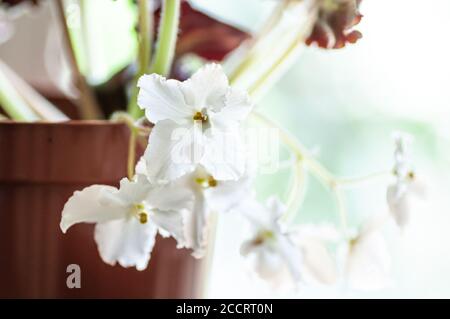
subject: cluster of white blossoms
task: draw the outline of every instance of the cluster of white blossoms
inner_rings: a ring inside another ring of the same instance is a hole
[[[77,192],[67,201],[62,213],[61,228],[64,232],[76,223],[96,223],[95,237],[102,260],[111,265],[118,263],[124,267],[135,267],[141,271],[148,266],[157,233],[175,238],[179,248],[192,249],[194,257],[201,258],[205,253],[210,212],[224,213],[234,208],[252,194],[252,181],[245,171],[246,163],[240,129],[241,124],[252,110],[252,105],[246,92],[231,88],[221,67],[216,64],[209,64],[202,68],[186,81],[168,80],[156,74],[142,76],[138,83],[140,90],[137,104],[145,111],[146,118],[155,125],[151,131],[147,149],[136,166],[135,175],[132,179],[124,178],[120,183],[119,189],[104,185],[94,185]]]
[[[75,193],[67,202],[62,213],[61,228],[64,233],[73,225],[79,223],[95,223],[95,238],[101,258],[108,264],[145,269],[148,265],[157,234],[176,239],[178,248],[191,249],[193,257],[200,258],[206,253],[209,218],[212,212],[238,214],[248,221],[253,230],[241,247],[241,254],[246,257],[258,275],[273,284],[315,282],[331,284],[343,277],[354,288],[377,288],[386,284],[390,267],[385,241],[379,230],[383,222],[371,219],[350,239],[330,225],[307,225],[295,226],[283,224],[281,219],[287,208],[275,197],[269,198],[265,206],[255,199],[251,177],[246,164],[245,146],[242,141],[240,128],[253,108],[247,93],[230,87],[227,78],[219,65],[209,63],[185,81],[168,80],[156,74],[142,76],[138,83],[139,88],[138,105],[145,110],[146,118],[153,124],[147,148],[135,167],[135,175],[121,180],[119,189],[104,185],[93,185]],[[406,140],[401,136],[396,139],[395,162],[395,183],[390,186],[387,193],[388,203],[393,216],[400,226],[407,221],[407,193],[412,187],[413,175],[406,152]],[[333,252],[329,248],[333,245],[338,248]]]

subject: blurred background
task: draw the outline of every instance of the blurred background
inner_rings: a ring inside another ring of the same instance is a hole
[[[362,2],[361,11],[364,17],[358,29],[365,35],[358,43],[339,50],[324,50],[313,48],[305,48],[298,60],[259,104],[259,110],[295,134],[297,138],[310,148],[318,150],[317,158],[338,176],[356,176],[387,169],[392,165],[392,133],[399,130],[407,132],[414,136],[413,157],[418,177],[426,182],[426,197],[413,202],[411,224],[400,237],[389,234],[394,263],[394,277],[392,285],[381,291],[367,292],[350,291],[341,287],[305,287],[297,293],[287,292],[275,293],[279,297],[400,297],[450,297],[450,235],[448,231],[450,224],[450,88],[450,46],[447,33],[450,28],[450,0],[439,0],[428,3],[418,0],[370,0]],[[237,253],[240,241],[236,229],[241,224],[228,218],[221,218],[218,235],[215,262],[209,291],[211,297],[273,297],[275,292],[263,284],[258,285],[244,270],[244,263]],[[378,180],[346,192],[351,224],[356,227],[367,215],[386,211],[385,196],[386,180]],[[299,212],[297,221],[319,223],[325,220],[338,222],[333,199],[322,186],[309,177],[304,205]],[[264,176],[258,186],[261,199],[278,192],[282,196],[289,172],[272,176]],[[251,20],[260,17],[252,10],[243,10],[240,22],[252,25]]]
[[[394,260],[394,279],[392,285],[381,291],[369,292],[351,291],[342,287],[305,287],[297,292],[274,291],[251,276],[239,254],[239,246],[247,230],[235,216],[220,216],[211,273],[208,280],[207,297],[219,298],[328,297],[450,297],[450,150],[450,44],[447,37],[450,26],[450,0],[423,1],[419,0],[364,0],[361,7],[364,18],[358,28],[365,35],[358,43],[339,50],[323,50],[316,48],[304,48],[299,58],[286,74],[258,104],[259,110],[290,131],[309,148],[316,150],[318,159],[337,176],[357,176],[392,168],[393,157],[392,132],[402,130],[414,136],[413,159],[418,177],[426,183],[426,198],[414,200],[411,224],[401,235],[389,234],[392,243],[390,247]],[[73,93],[64,59],[58,52],[56,38],[47,36],[54,28],[51,11],[45,4],[30,13],[9,17],[0,14],[0,56],[35,87],[54,95],[69,95]],[[136,47],[134,33],[135,11],[128,1],[97,0],[84,2],[88,8],[82,8],[75,2],[68,1],[69,25],[75,39],[83,32],[79,19],[79,10],[85,10],[89,34],[76,42],[82,67],[91,83],[101,83],[133,60]],[[249,31],[255,31],[273,7],[275,0],[192,0],[196,6],[229,23]],[[386,211],[385,196],[387,181],[382,179],[345,192],[352,227],[358,226],[367,215]],[[312,178],[308,178],[305,201],[295,222],[337,222],[335,205],[329,193]],[[258,196],[262,199],[274,193],[283,196],[289,177],[289,170],[262,177],[258,180]],[[30,33],[28,24],[41,26],[41,31]],[[26,49],[41,46],[42,50]]]

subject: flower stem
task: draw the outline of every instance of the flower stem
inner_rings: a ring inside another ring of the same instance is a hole
[[[135,169],[136,161],[135,163],[136,151],[136,143],[137,129],[133,127],[130,127],[130,132],[129,147],[128,151],[127,168],[128,180],[132,180],[135,174]]]
[[[281,68],[294,54],[298,49],[302,43],[300,38],[296,38],[289,46],[285,52],[273,63],[269,69],[265,72],[249,87],[248,91],[250,95],[255,95]]]
[[[56,2],[57,16],[60,22],[64,44],[67,50],[68,58],[71,68],[74,73],[76,80],[76,85],[80,92],[80,99],[79,99],[81,111],[81,115],[83,119],[98,119],[103,117],[101,110],[84,76],[81,71],[77,62],[74,48],[71,39],[69,30],[67,25],[63,2],[63,0],[57,0]]]
[[[162,14],[159,27],[158,40],[154,60],[151,71],[163,76],[169,76],[175,53],[180,13],[180,0],[164,0],[162,3]]]
[[[266,71],[249,87],[248,91],[250,95],[255,96],[259,93],[275,79],[277,74],[279,74],[283,69],[298,53],[306,38],[312,29],[315,16],[315,10],[307,10],[308,17],[304,23],[298,31],[296,35],[283,53],[274,61],[272,63]]]
[[[269,88],[270,84],[274,83],[278,76],[294,58],[298,53],[304,42],[311,30],[317,14],[315,6],[305,6],[305,18],[303,22],[291,27],[293,32],[284,33],[278,36],[277,40],[282,47],[281,54],[278,49],[271,46],[262,51],[265,51],[264,60],[257,56],[256,48],[260,49],[260,46],[263,45],[264,37],[260,37],[259,40],[252,44],[254,47],[249,50],[246,56],[236,69],[234,69],[231,75],[231,83],[235,84],[239,82],[248,75],[254,73],[258,74],[257,79],[251,79],[250,83],[244,83],[245,87],[255,101]],[[264,32],[269,32],[279,24],[280,24],[283,16],[283,11],[287,9],[289,5],[294,4],[294,1],[283,1],[275,11],[273,16],[268,23],[269,28],[263,28]],[[257,62],[263,62],[258,66]]]
[[[90,35],[89,20],[87,4],[87,0],[78,0],[78,5],[80,9],[80,22],[81,36],[81,40],[83,44],[83,49],[82,51],[86,66],[85,67],[85,74],[91,74],[92,69],[92,65],[90,47]]]
[[[344,235],[347,236],[347,213],[342,193],[341,186],[355,185],[361,183],[390,174],[390,172],[383,172],[370,174],[362,177],[346,178],[339,178],[335,176],[311,155],[301,143],[287,131],[280,127],[270,119],[259,113],[253,111],[252,115],[258,120],[267,126],[278,129],[283,142],[291,151],[297,159],[294,169],[295,178],[292,184],[293,186],[288,198],[288,204],[287,215],[283,217],[285,220],[293,218],[292,214],[296,213],[295,199],[299,199],[303,190],[299,181],[300,174],[305,174],[299,168],[300,163],[303,163],[309,170],[324,186],[332,191],[336,199],[337,207],[340,220]]]
[[[151,49],[153,37],[153,25],[152,21],[153,17],[149,11],[148,0],[138,0],[138,28],[139,32],[138,37],[138,70],[133,81],[132,90],[128,106],[128,112],[132,117],[136,119],[143,116],[143,111],[138,108],[137,101],[138,91],[137,83],[139,78],[148,71],[151,58]]]
[[[247,71],[254,61],[254,57],[256,54],[255,49],[258,45],[264,38],[264,36],[272,30],[280,21],[282,17],[284,11],[288,5],[290,1],[281,1],[273,11],[269,17],[264,25],[255,37],[249,40],[247,44],[247,52],[240,62],[229,75],[229,79],[231,83],[235,82],[243,73]]]
[[[130,132],[127,163],[127,175],[130,180],[132,180],[135,174],[135,166],[136,162],[135,159],[136,155],[136,151],[137,137],[139,133],[139,127],[137,127],[133,118],[127,113],[122,111],[119,111],[112,114],[111,120],[117,122],[123,123],[129,128]]]
[[[293,222],[297,214],[302,202],[304,193],[304,189],[306,173],[304,169],[303,164],[301,158],[297,158],[297,160],[294,165],[293,172],[293,179],[291,183],[291,188],[287,198],[287,202],[286,206],[287,206],[286,212],[283,216],[283,220],[288,223]]]

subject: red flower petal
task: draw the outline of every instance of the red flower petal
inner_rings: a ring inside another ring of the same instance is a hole
[[[330,6],[330,2],[323,2],[322,6],[319,10],[318,17],[311,34],[305,42],[309,45],[315,43],[322,48],[332,48],[336,49],[344,47],[348,43],[355,43],[363,36],[360,32],[352,29],[361,21],[362,17],[359,11],[359,7],[361,0],[348,0],[343,2],[339,2],[337,1]]]

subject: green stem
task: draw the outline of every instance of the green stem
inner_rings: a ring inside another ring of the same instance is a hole
[[[147,72],[149,71],[149,66],[151,58],[151,49],[153,36],[152,27],[151,14],[149,13],[148,0],[138,0],[138,8],[139,13],[138,22],[139,36],[138,43],[138,70],[133,81],[132,90],[128,106],[128,113],[134,118],[138,118],[143,116],[143,111],[138,108],[137,99],[139,90],[137,86],[138,79]]]
[[[289,38],[286,44],[283,44],[283,49],[281,53],[273,52],[266,52],[264,60],[264,63],[261,74],[261,66],[255,64],[256,54],[254,50],[250,50],[239,66],[235,69],[231,75],[231,84],[236,83],[250,73],[255,72],[261,75],[245,86],[247,90],[254,100],[258,100],[261,96],[263,91],[265,92],[281,72],[296,55],[303,44],[305,39],[310,32],[316,17],[316,11],[314,7],[312,8],[307,8],[305,21],[295,28],[293,26],[293,35],[288,34],[280,36]],[[282,13],[291,2],[285,1],[286,8],[280,5],[277,11],[280,12],[275,12],[273,21],[268,25],[272,27],[281,21]],[[259,42],[264,41],[263,36]]]
[[[258,79],[250,86],[248,90],[249,94],[253,96],[258,95],[259,91],[267,86],[271,81],[283,68],[299,51],[299,49],[303,44],[306,38],[310,32],[313,26],[313,23],[315,18],[315,14],[313,10],[309,10],[308,13],[308,17],[305,22],[300,28],[295,36],[289,44],[285,51],[274,61],[272,63]]]
[[[32,121],[39,120],[37,116],[30,108],[13,86],[3,72],[0,69],[0,103],[3,108],[9,117],[14,120],[21,121]]]
[[[277,71],[281,69],[281,68],[297,50],[302,44],[303,35],[301,35],[292,42],[284,53],[259,77],[258,80],[249,87],[248,91],[250,95],[255,95],[274,75]]]
[[[123,123],[129,128],[130,134],[128,151],[127,166],[127,175],[129,180],[132,180],[135,174],[136,156],[136,150],[137,138],[140,131],[139,127],[137,127],[133,117],[132,117],[127,113],[122,111],[114,112],[111,117],[111,121],[116,122]]]
[[[136,145],[137,129],[133,127],[130,127],[130,132],[129,147],[128,152],[127,169],[128,177],[131,181],[132,180],[135,174],[135,170],[136,160],[135,161],[136,153]]]
[[[87,4],[86,0],[78,0],[78,4],[80,9],[80,19],[81,39],[83,47],[82,54],[83,54],[83,58],[86,62],[85,73],[89,76],[92,72],[92,62],[90,48],[90,35],[89,20]]]
[[[179,24],[180,6],[181,0],[164,0],[163,3],[162,14],[159,29],[157,48],[156,49],[154,63],[152,67],[152,73],[156,73],[165,76],[169,75],[175,53],[178,29]]]
[[[256,54],[255,50],[262,41],[264,41],[264,36],[270,32],[281,20],[284,11],[287,7],[290,1],[281,1],[274,10],[267,20],[265,24],[254,38],[250,39],[248,45],[247,52],[240,62],[229,75],[229,79],[230,83],[234,83],[244,73],[250,68],[254,61]]]
[[[292,179],[290,192],[288,194],[286,205],[287,207],[286,212],[283,217],[283,220],[288,223],[293,222],[295,218],[303,200],[305,181],[305,175],[306,173],[303,167],[303,162],[301,158],[297,158],[293,168],[293,175]]]

